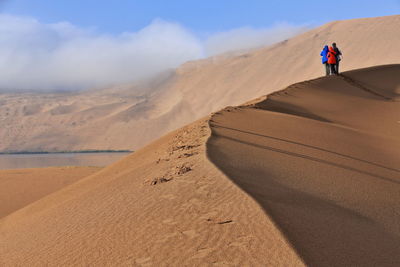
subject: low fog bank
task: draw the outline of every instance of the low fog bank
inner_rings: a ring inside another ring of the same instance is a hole
[[[62,90],[77,90],[89,88],[110,86],[116,84],[132,82],[145,79],[169,69],[174,68],[185,62],[236,50],[245,50],[278,42],[293,36],[306,30],[303,25],[298,26],[285,23],[278,24],[266,29],[241,28],[212,34],[203,40],[198,37],[188,29],[179,24],[158,19],[153,21],[150,25],[136,32],[127,32],[116,35],[102,34],[93,29],[80,28],[68,22],[62,22],[51,24],[44,24],[33,18],[2,14],[0,18],[0,91],[16,91],[39,90],[43,91]]]
[[[278,23],[269,28],[256,29],[249,27],[243,27],[224,32],[216,33],[208,38],[205,43],[205,50],[207,57],[232,51],[243,51],[270,45],[281,41],[306,31],[310,29],[305,25],[301,25],[297,26],[286,23]]]

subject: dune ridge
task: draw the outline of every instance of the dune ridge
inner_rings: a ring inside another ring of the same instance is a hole
[[[186,63],[176,70],[165,73],[148,82],[118,86],[101,90],[65,93],[30,93],[20,94],[4,93],[0,94],[0,151],[20,150],[38,151],[126,149],[135,150],[171,131],[227,106],[239,105],[248,100],[278,90],[296,82],[312,79],[323,75],[323,67],[320,61],[319,53],[324,44],[336,41],[345,55],[340,67],[343,71],[378,65],[400,63],[400,53],[398,49],[400,45],[400,15],[394,16],[348,20],[332,22],[275,45],[236,56],[222,56]]]
[[[208,153],[210,160],[234,182],[258,202],[293,246],[306,265],[313,266],[398,266],[400,262],[400,217],[397,211],[400,206],[400,104],[399,100],[400,76],[400,65],[386,65],[346,72],[343,76],[325,77],[290,85],[287,89],[271,94],[261,101],[244,106],[227,108],[213,116],[210,122],[212,135],[208,142]]]

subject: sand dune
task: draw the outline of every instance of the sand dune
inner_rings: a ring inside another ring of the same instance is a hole
[[[295,84],[269,96],[263,101],[252,105],[226,109],[213,116],[211,123],[213,133],[208,143],[209,157],[227,176],[259,203],[276,224],[307,265],[314,266],[398,266],[400,262],[400,175],[400,69],[400,65],[390,65],[348,72],[342,77],[327,77]]]
[[[400,140],[398,89],[400,65],[390,65],[348,72],[342,77],[325,77],[296,84],[246,106],[230,107],[169,134],[116,163],[61,190],[39,200],[7,216],[0,220],[0,265],[58,266],[63,265],[196,266],[202,265],[239,266],[398,266],[400,262],[399,224]]]
[[[48,151],[63,150],[108,149],[130,149],[134,150],[174,129],[182,126],[228,105],[238,105],[248,100],[283,88],[293,83],[318,77],[323,74],[323,68],[320,62],[319,53],[324,44],[336,41],[345,54],[341,69],[346,70],[385,64],[392,64],[400,62],[400,37],[400,15],[393,16],[332,22],[281,43],[242,55],[230,57],[222,56],[188,63],[171,73],[164,74],[149,82],[132,85],[125,85],[98,91],[94,90],[90,91],[70,93],[52,93],[0,94],[0,151],[15,150],[44,150]]]
[[[302,261],[294,252],[290,245],[253,199],[245,194],[208,161],[205,152],[205,143],[210,134],[206,118],[168,135],[99,172],[17,211],[0,220],[0,266],[17,266],[21,265],[38,266],[109,266],[188,266],[211,265],[223,266],[264,265],[302,265]]]
[[[96,167],[53,167],[51,168],[27,169],[5,170],[0,170],[0,218],[1,218],[47,195],[75,182],[100,170],[102,168]]]

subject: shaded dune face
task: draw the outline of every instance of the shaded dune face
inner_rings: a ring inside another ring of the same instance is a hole
[[[210,121],[212,135],[207,144],[208,158],[235,183],[258,202],[279,228],[307,265],[314,266],[398,266],[400,262],[400,148],[400,104],[399,99],[400,65],[387,65],[342,73],[343,76],[325,77],[292,85],[286,89],[268,96],[265,100],[255,104],[233,108],[229,107],[215,114]]]

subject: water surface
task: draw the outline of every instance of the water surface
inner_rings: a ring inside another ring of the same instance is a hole
[[[0,169],[9,169],[32,168],[37,168],[57,166],[96,166],[103,167],[115,162],[123,157],[131,153],[129,152],[121,152],[115,153],[106,152],[102,153],[54,153],[46,154],[24,154],[0,155]]]

